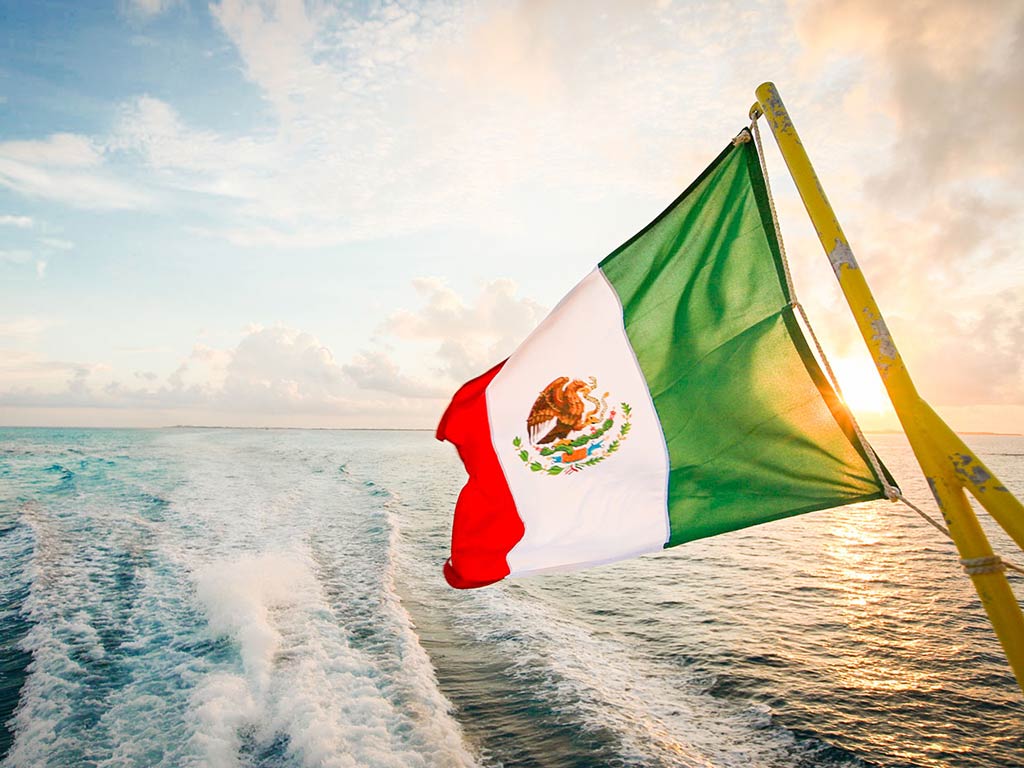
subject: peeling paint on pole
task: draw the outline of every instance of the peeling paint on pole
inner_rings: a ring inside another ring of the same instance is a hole
[[[954,454],[953,461],[956,473],[962,476],[970,483],[977,487],[980,492],[986,491],[985,485],[992,477],[990,473],[970,454]]]
[[[765,113],[771,121],[773,130],[776,134],[781,133],[790,133],[793,129],[793,125],[777,91],[773,84],[768,84],[769,88],[769,94],[767,98],[761,102]]]
[[[890,367],[898,360],[898,353],[893,340],[884,319],[868,307],[864,307],[862,311],[868,319],[868,324],[873,332],[869,340],[877,345],[878,354],[875,358],[876,366],[883,378],[887,377]]]
[[[841,270],[844,265],[851,270],[856,270],[859,268],[855,258],[849,245],[837,238],[833,249],[827,254],[837,277],[841,277]]]

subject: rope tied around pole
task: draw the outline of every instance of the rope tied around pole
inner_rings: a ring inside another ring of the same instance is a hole
[[[992,556],[966,559],[961,559],[960,562],[965,572],[970,576],[1001,572],[1008,570],[1024,575],[1024,568],[1004,559],[997,555]],[[901,502],[907,507],[916,513],[952,541],[952,537],[947,527],[940,523],[897,491],[896,497],[890,500]]]
[[[961,559],[960,562],[965,572],[970,576],[1001,572],[1006,570],[1006,565],[1002,559],[998,556],[993,556],[974,558]]]

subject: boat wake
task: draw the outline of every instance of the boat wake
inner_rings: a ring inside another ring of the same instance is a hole
[[[347,480],[332,452],[296,453],[266,442],[253,453],[218,434],[201,462],[187,461],[197,435],[178,433],[143,445],[91,444],[75,466],[54,473],[34,504],[19,504],[17,518],[32,531],[35,547],[22,547],[22,564],[29,575],[26,592],[13,613],[29,627],[17,643],[30,657],[10,727],[13,737],[3,765],[290,766],[468,766],[476,764],[394,588],[390,553],[394,532],[378,491]],[[39,481],[28,456],[18,474],[26,483]],[[4,615],[4,637],[13,630],[10,616]]]

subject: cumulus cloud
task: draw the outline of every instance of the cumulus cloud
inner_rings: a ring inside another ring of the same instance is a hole
[[[517,296],[517,285],[510,279],[498,279],[487,284],[475,299],[467,302],[439,278],[415,279],[414,285],[426,304],[415,310],[401,310],[394,313],[383,323],[382,330],[401,339],[437,342],[438,371],[454,380],[461,381],[483,372],[508,355],[540,321],[546,313],[545,309],[531,299]]]
[[[449,390],[406,376],[384,352],[362,352],[345,365],[338,364],[330,350],[311,334],[292,328],[251,326],[234,348],[219,349],[198,343],[168,375],[136,370],[128,377],[118,376],[106,365],[48,360],[16,348],[0,349],[0,406],[30,408],[65,407],[200,412],[215,423],[231,423],[243,414],[251,420],[258,413],[268,423],[289,423],[369,426],[375,418],[395,426],[422,426],[433,422]],[[38,334],[44,326],[27,318],[0,327],[0,339],[18,341]]]
[[[85,391],[86,383],[92,374],[106,370],[106,365],[45,359],[36,353],[15,347],[0,348],[0,402],[17,405],[33,405],[40,397],[50,403],[57,392],[74,402],[80,402]],[[0,340],[17,342],[33,338],[45,327],[26,318],[22,323],[9,324],[5,333],[0,334]]]
[[[329,347],[311,333],[284,326],[249,325],[235,347],[219,348],[197,342],[169,373],[135,369],[122,374],[98,363],[50,361],[26,350],[50,325],[39,318],[25,317],[0,325],[0,407],[49,408],[133,409],[166,414],[201,412],[207,423],[235,423],[244,417],[261,423],[348,426],[432,426],[456,386],[509,354],[543,316],[543,310],[535,301],[518,296],[515,284],[505,279],[486,284],[475,297],[467,300],[434,277],[415,281],[423,303],[415,309],[397,311],[381,326],[379,342],[339,362]]]
[[[90,137],[60,132],[37,140],[0,142],[0,187],[88,209],[131,209],[165,203],[202,210],[202,218],[177,217],[193,230],[249,247],[318,246],[466,226],[476,232],[513,229],[516,197],[557,210],[550,200],[666,200],[687,183],[744,119],[755,72],[784,71],[783,93],[828,94],[810,121],[827,140],[820,165],[844,181],[846,206],[837,206],[851,233],[862,261],[875,267],[875,289],[923,388],[938,402],[1023,402],[1021,321],[1013,300],[1024,288],[1019,262],[1023,133],[1024,7],[1014,0],[986,3],[793,0],[786,15],[773,6],[595,0],[582,15],[574,4],[512,0],[506,3],[305,3],[292,0],[220,0],[210,12],[265,106],[250,126],[228,130],[195,124],[165,100],[142,94],[122,104],[109,133]],[[390,314],[379,333],[402,348],[369,345],[351,359],[338,361],[314,336],[286,328],[250,329],[235,348],[194,350],[169,373],[120,379],[88,368],[81,389],[97,399],[279,409],[359,409],[358,403],[427,400],[436,387],[470,378],[505,356],[537,323],[543,311],[506,281],[491,282],[477,297],[462,297],[436,278],[417,281],[422,306]],[[41,269],[59,266],[57,240],[9,245],[0,261]],[[987,372],[976,390],[949,371],[949,357],[958,351]],[[823,322],[845,352],[857,339],[829,315],[822,298]],[[125,6],[149,16],[168,9],[166,0],[140,0]],[[0,225],[28,229],[29,217],[6,215]],[[990,270],[997,271],[1004,294],[992,298]],[[837,90],[847,119],[834,111]],[[62,368],[60,388],[74,378]],[[789,66],[803,54],[804,70]]]
[[[427,383],[404,374],[396,362],[385,352],[379,351],[365,351],[358,354],[348,363],[341,367],[344,372],[359,388],[414,398],[443,398],[451,393],[450,387]]]
[[[234,351],[227,366],[222,391],[226,398],[250,403],[257,406],[301,408],[311,404],[318,406],[330,403],[344,388],[344,374],[328,349],[309,333],[279,326],[254,330],[245,336]]]

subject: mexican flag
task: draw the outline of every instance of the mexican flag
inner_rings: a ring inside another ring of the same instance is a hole
[[[458,390],[439,424],[436,438],[454,443],[470,475],[455,508],[451,553],[443,572],[454,588],[479,587],[510,576],[560,571],[611,562],[779,518],[884,497],[883,486],[858,440],[849,413],[825,378],[799,326],[786,280],[756,147],[749,141],[729,145],[685,192],[644,229],[602,261],[561,302],[509,358]]]

